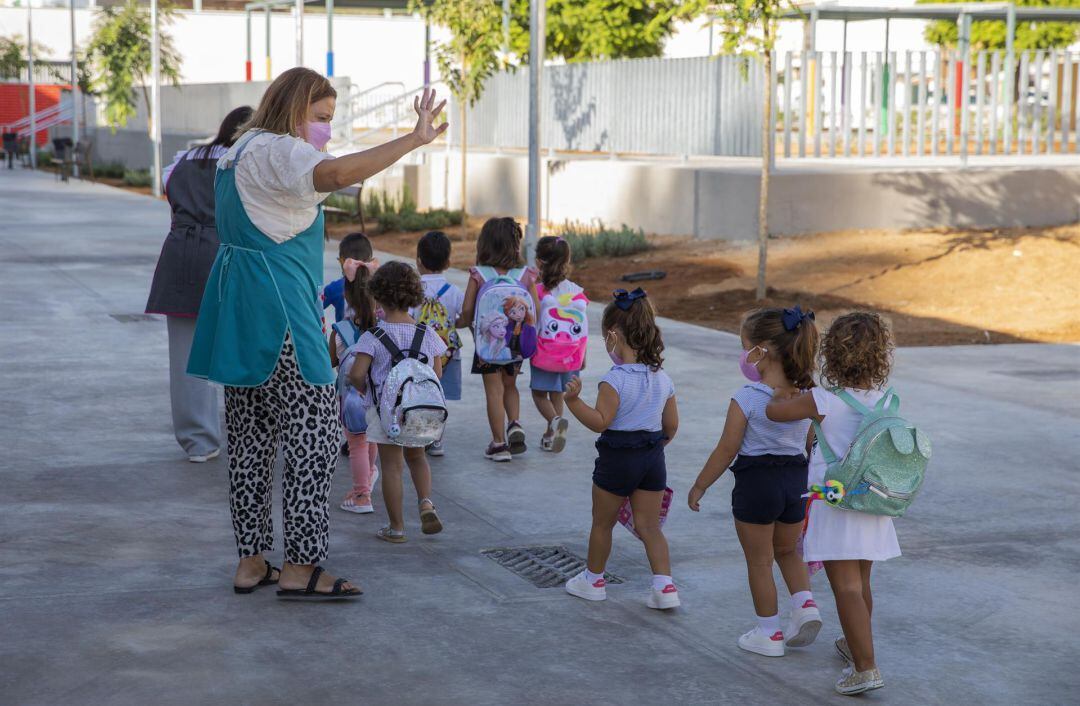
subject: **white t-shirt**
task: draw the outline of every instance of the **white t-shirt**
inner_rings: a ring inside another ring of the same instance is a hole
[[[822,430],[830,448],[838,458],[843,458],[857,432],[863,416],[833,393],[821,387],[814,387],[812,393],[819,415],[826,417],[821,423]],[[809,462],[808,485],[819,485],[823,483],[827,465],[816,444]],[[859,390],[851,388],[844,389],[863,405],[871,407],[884,395],[882,390]]]
[[[452,283],[440,300],[446,308],[450,322],[452,326],[462,312],[464,300],[464,292]],[[448,282],[445,276],[440,274],[427,274],[421,275],[421,279],[425,298],[435,298],[439,292]],[[410,309],[410,314],[415,320],[418,312],[417,308]],[[456,349],[453,355],[453,359],[460,359],[460,349]]]
[[[259,230],[277,243],[285,242],[311,226],[318,214],[317,206],[330,194],[316,191],[313,182],[313,169],[321,162],[335,157],[318,150],[301,138],[260,131],[251,138],[246,132],[218,163],[221,168],[231,165],[239,148],[243,146],[243,152],[235,168],[235,179],[241,201],[249,218]]]

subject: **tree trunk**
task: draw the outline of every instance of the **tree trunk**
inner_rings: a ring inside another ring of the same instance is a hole
[[[771,156],[773,147],[772,104],[773,81],[772,68],[772,54],[769,38],[769,28],[766,23],[764,34],[766,50],[764,54],[764,98],[762,124],[762,161],[758,213],[758,240],[759,252],[755,300],[762,301],[766,295],[766,273],[768,238],[768,194]]]

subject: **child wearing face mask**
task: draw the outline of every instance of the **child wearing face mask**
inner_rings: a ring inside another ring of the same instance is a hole
[[[614,301],[606,306],[600,326],[613,366],[600,383],[595,408],[580,400],[581,378],[572,378],[565,388],[565,405],[582,424],[599,435],[592,490],[593,511],[586,569],[566,583],[567,593],[586,600],[599,601],[606,599],[605,567],[611,551],[612,531],[623,503],[628,497],[633,513],[635,530],[644,544],[653,574],[647,607],[663,610],[680,606],[680,599],[672,580],[668,545],[661,528],[660,513],[667,482],[665,448],[678,429],[678,413],[673,383],[662,369],[664,346],[654,310],[641,288],[634,291],[616,290]]]
[[[798,305],[792,309],[764,308],[746,314],[741,329],[743,351],[738,366],[749,382],[732,396],[721,438],[688,494],[689,509],[698,512],[703,495],[730,466],[736,478],[732,494],[732,513],[747,565],[748,580],[759,625],[739,638],[738,645],[745,650],[772,658],[785,655],[785,646],[800,647],[813,643],[821,626],[821,618],[810,590],[808,568],[796,548],[805,516],[805,492],[808,470],[809,420],[779,423],[766,418],[766,407],[774,398],[785,399],[812,387],[818,338],[813,312],[802,312]],[[779,567],[791,597],[791,617],[787,631],[782,631],[772,568],[774,561]]]

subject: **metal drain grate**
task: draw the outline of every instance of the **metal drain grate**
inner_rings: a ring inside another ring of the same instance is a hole
[[[531,547],[501,548],[482,550],[482,554],[490,558],[509,570],[540,588],[550,588],[560,586],[585,568],[585,560],[561,546],[535,546]],[[623,578],[605,572],[605,578],[608,584],[620,584],[624,582]]]
[[[108,316],[121,323],[133,323],[159,321],[160,317],[150,314],[141,313],[137,314],[111,314]]]

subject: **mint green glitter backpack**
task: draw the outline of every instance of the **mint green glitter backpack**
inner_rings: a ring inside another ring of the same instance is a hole
[[[832,392],[849,406],[864,416],[858,430],[842,458],[838,458],[827,442],[818,422],[813,422],[818,445],[827,467],[823,486],[812,486],[807,496],[824,500],[830,506],[872,514],[896,517],[902,516],[919,491],[931,453],[931,443],[927,435],[899,416],[899,397],[889,388],[871,410],[842,388],[833,388]]]

